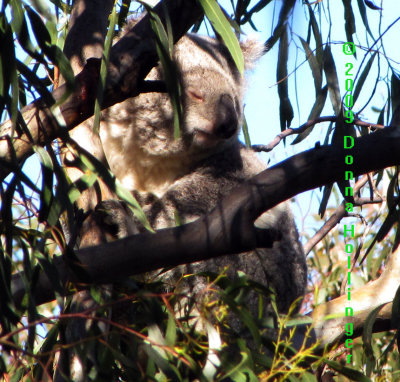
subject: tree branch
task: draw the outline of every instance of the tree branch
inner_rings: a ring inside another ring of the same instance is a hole
[[[344,170],[352,170],[355,176],[380,169],[400,163],[400,128],[388,128],[355,140],[355,145],[351,150],[346,150],[339,146],[322,146],[296,155],[261,173],[220,201],[210,213],[194,222],[177,228],[160,230],[156,234],[148,233],[132,236],[106,244],[79,250],[76,255],[89,277],[85,282],[102,283],[114,282],[128,276],[164,267],[188,263],[224,255],[243,252],[266,246],[272,243],[265,241],[265,234],[254,228],[254,222],[259,215],[283,201],[300,193],[344,178]],[[34,288],[37,305],[54,298],[53,287],[43,272]],[[81,282],[62,257],[53,259],[63,285],[70,281]],[[17,306],[25,292],[21,275],[16,275],[13,281],[13,293]],[[346,155],[352,155],[355,163],[350,166],[345,164],[344,159]],[[276,239],[275,232],[271,231],[269,240]],[[374,156],[375,160],[371,162],[370,157]]]
[[[344,199],[336,210],[331,216],[317,232],[304,246],[304,252],[307,256],[316,245],[335,227],[344,217],[349,216],[345,208],[345,202]],[[354,205],[359,206],[366,204],[376,203],[380,203],[383,201],[382,198],[364,198],[354,197]],[[354,185],[353,190],[355,196],[360,190],[368,181],[369,178],[367,174]]]
[[[31,155],[35,144],[43,146],[47,142],[62,137],[66,130],[70,130],[81,123],[92,115],[99,79],[100,59],[92,59],[87,62],[84,69],[76,78],[74,91],[60,107],[61,113],[57,120],[52,110],[52,105],[47,105],[43,100],[39,99],[21,110],[21,117],[16,129],[10,120],[1,125],[0,156],[0,177],[2,181],[12,171],[17,171],[19,164]],[[106,101],[101,108],[106,108],[129,97],[139,94],[139,86],[149,71],[157,64],[158,58],[148,15],[146,15],[112,48],[111,52],[104,97]],[[196,0],[164,0],[156,6],[154,10],[163,21],[167,11],[173,31],[173,35],[175,43],[202,15],[201,8]],[[60,101],[67,92],[64,84],[52,92],[55,102]]]
[[[296,134],[300,134],[318,123],[329,122],[337,122],[337,116],[326,116],[324,117],[320,117],[313,120],[308,121],[297,128],[288,128],[283,131],[279,134],[267,145],[260,144],[252,145],[252,149],[257,152],[269,152],[273,150],[282,140],[289,136]],[[353,123],[358,126],[377,129],[382,129],[386,127],[378,124],[374,124],[356,119],[355,119]]]
[[[320,340],[321,347],[331,344],[341,342],[345,336],[344,329],[346,323],[353,323],[353,327],[355,333],[354,337],[361,334],[366,319],[371,312],[377,307],[382,306],[382,308],[377,316],[376,331],[391,329],[390,319],[392,312],[392,305],[391,303],[400,284],[400,249],[398,249],[390,255],[382,275],[376,280],[372,281],[357,289],[351,292],[351,300],[348,300],[347,294],[341,296],[333,300],[316,307],[311,314],[316,337]],[[345,307],[351,307],[354,311],[354,316],[350,317],[345,316]]]

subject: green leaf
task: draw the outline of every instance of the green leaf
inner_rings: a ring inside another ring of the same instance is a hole
[[[161,347],[156,345],[165,345],[165,340],[159,327],[153,324],[148,327],[148,337],[155,345],[146,343],[144,346],[144,349],[148,355],[156,364],[163,373],[173,381],[183,381],[182,377],[179,371],[169,360],[168,352]]]
[[[13,125],[15,126],[17,118],[18,98],[18,80],[17,75],[15,54],[12,31],[6,20],[4,15],[0,15],[0,23],[5,25],[5,27],[0,29],[0,41],[1,45],[0,56],[0,113],[2,113],[4,106],[7,106]]]
[[[308,44],[304,39],[299,36],[299,38],[302,44],[306,54],[307,59],[313,75],[314,83],[316,94],[317,96],[322,86],[322,70],[320,65],[318,61],[310,48]]]
[[[53,45],[52,43],[50,34],[40,16],[28,6],[26,4],[25,8],[31,23],[34,34],[39,46],[52,63],[58,67],[66,83],[68,90],[58,102],[58,104],[62,103],[69,95],[73,88],[75,78],[69,61],[57,45]]]
[[[38,52],[35,44],[31,42],[27,24],[25,17],[25,13],[22,7],[22,2],[17,0],[11,0],[10,3],[12,10],[12,17],[11,24],[12,28],[18,39],[18,41],[21,46],[25,51],[27,53],[38,60],[43,63],[44,61],[42,56]]]
[[[362,89],[365,81],[367,77],[372,66],[374,60],[378,52],[374,52],[374,53],[368,61],[362,73],[361,74],[354,91],[353,96],[353,104],[355,104]]]
[[[351,0],[342,0],[344,7],[344,13],[345,25],[346,37],[348,42],[353,42],[353,35],[356,31],[356,28],[354,15],[351,3]]]
[[[249,135],[248,125],[246,119],[247,118],[243,118],[242,129],[245,142],[246,146],[250,148],[251,146],[250,133]]]
[[[367,31],[372,38],[374,40],[375,40],[370,29],[368,22],[366,8],[363,0],[357,0],[359,11],[364,25]]]
[[[179,138],[181,129],[181,123],[183,118],[182,93],[181,85],[179,81],[179,71],[176,64],[173,59],[173,42],[171,28],[168,16],[167,19],[167,24],[168,34],[161,20],[157,14],[147,5],[143,3],[150,16],[150,23],[156,38],[156,48],[164,73],[164,78],[174,113],[174,135],[175,139]]]
[[[77,152],[78,156],[75,165],[84,173],[88,173],[86,177],[83,177],[81,185],[89,185],[94,180],[94,176],[100,177],[104,182],[115,194],[129,205],[135,215],[147,230],[154,232],[150,225],[146,216],[139,204],[131,192],[125,188],[105,166],[96,158],[88,152],[75,143],[71,142],[68,145],[71,150]],[[69,196],[79,197],[77,189],[71,189],[71,195]]]
[[[170,312],[168,310],[168,320],[165,338],[166,342],[167,345],[172,347],[175,346],[177,338],[177,330],[176,323],[174,315]]]
[[[396,292],[392,305],[391,324],[393,328],[400,328],[400,287],[399,287]]]
[[[282,7],[279,14],[279,19],[277,25],[274,30],[272,35],[265,44],[265,49],[267,53],[275,44],[282,35],[287,28],[288,23],[288,19],[292,13],[294,7],[296,2],[295,0],[286,0],[282,3]]]
[[[49,33],[46,27],[41,18],[30,6],[26,5],[25,8],[26,13],[29,18],[36,40],[39,46],[43,51],[47,50],[51,43],[51,38]]]
[[[390,209],[388,214],[385,219],[383,223],[380,227],[366,251],[363,257],[360,262],[361,263],[362,263],[377,242],[379,242],[383,240],[392,228],[398,221],[400,217],[399,216],[399,212],[395,209]]]
[[[311,6],[307,2],[309,12],[310,22],[316,44],[316,57],[321,66],[323,62],[323,48],[322,37],[319,29],[318,24]]]
[[[58,297],[63,296],[64,290],[65,290],[64,286],[61,281],[57,268],[55,265],[54,259],[50,259],[47,254],[45,254],[35,251],[34,255],[49,280],[54,291]],[[32,288],[36,287],[35,286],[35,281],[37,281],[37,277],[32,283]],[[37,272],[38,268],[36,267],[35,271]],[[38,275],[38,273],[35,274]]]
[[[53,179],[54,175],[53,172],[54,170],[52,161],[50,156],[44,148],[39,146],[34,146],[34,150],[38,155],[40,159],[42,170],[42,188],[40,194],[40,200],[39,221],[46,221],[49,215],[50,208],[53,200]],[[55,224],[55,222],[50,222],[51,225]]]
[[[290,125],[294,115],[292,106],[289,98],[288,91],[288,72],[287,68],[288,58],[288,50],[289,46],[288,37],[288,32],[286,27],[282,34],[279,43],[278,59],[277,68],[278,93],[280,101],[280,126],[282,131],[291,126]]]
[[[387,102],[385,102],[384,106],[382,108],[379,113],[378,119],[377,120],[377,124],[384,125],[384,117],[385,111],[387,107]]]
[[[231,296],[228,296],[225,292],[222,296],[223,301],[227,304],[233,313],[238,316],[240,320],[250,331],[256,346],[257,347],[260,345],[261,341],[260,333],[258,329],[257,325],[252,315],[249,310],[242,306],[238,306],[238,305]]]
[[[324,51],[324,70],[327,81],[328,89],[332,105],[336,116],[340,115],[341,107],[341,99],[338,78],[335,64],[334,59],[332,55],[331,50],[329,45],[327,45]]]
[[[18,382],[22,381],[26,372],[24,369],[25,368],[20,367],[11,377],[10,382]]]
[[[372,346],[373,327],[375,323],[377,316],[381,309],[387,304],[381,304],[369,313],[367,318],[364,323],[363,328],[363,332],[362,336],[364,353],[367,359],[368,369],[371,365],[375,366],[375,359]]]
[[[400,104],[400,78],[393,71],[391,79],[391,88],[390,86],[391,92],[390,96],[391,104],[391,109],[393,114],[399,106]]]
[[[98,129],[100,122],[101,111],[101,107],[103,100],[103,96],[106,83],[107,69],[109,61],[109,56],[114,34],[115,26],[117,19],[116,5],[114,5],[111,15],[107,34],[106,36],[103,54],[101,62],[99,84],[97,89],[97,93],[95,101],[94,111],[94,115],[93,130],[96,135],[98,133]]]
[[[225,379],[229,377],[230,377],[235,381],[244,381],[242,382],[248,381],[245,374],[243,374],[243,369],[248,368],[246,368],[246,364],[248,360],[248,354],[245,352],[240,352],[241,359],[239,363],[226,373],[224,376]]]
[[[30,70],[28,66],[18,60],[16,62],[17,68],[21,75],[25,77],[30,86],[33,86],[45,102],[49,105],[54,104],[54,99],[51,93],[46,86],[42,79],[39,78],[34,71]]]
[[[243,54],[238,41],[228,21],[223,12],[218,4],[215,0],[199,0],[205,14],[218,34],[219,34],[227,47],[240,73],[243,75],[244,71],[244,61]]]
[[[370,9],[375,10],[382,10],[382,8],[376,5],[370,0],[364,0],[365,3]]]
[[[361,382],[372,382],[371,380],[362,373],[358,371],[348,367],[344,366],[337,362],[326,359],[322,361],[328,365],[328,366],[337,371],[342,375],[350,378],[351,380]]]
[[[316,100],[308,117],[308,121],[317,119],[321,114],[326,102],[327,95],[328,89],[326,84],[318,93]],[[292,145],[296,144],[300,142],[306,138],[312,131],[314,129],[315,125],[309,128],[303,132],[299,134],[296,138],[292,143]]]
[[[243,25],[248,22],[251,22],[251,17],[255,14],[253,13],[257,13],[266,7],[272,0],[261,0],[255,5],[248,12],[244,12],[243,17],[240,21],[240,24]]]
[[[321,218],[324,216],[331,193],[332,192],[333,184],[327,184],[329,185],[325,185],[323,189],[323,194],[321,202],[319,208],[318,214],[319,214]]]

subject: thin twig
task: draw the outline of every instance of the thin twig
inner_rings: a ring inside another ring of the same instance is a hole
[[[283,139],[291,135],[298,134],[302,133],[313,126],[318,123],[329,122],[336,122],[337,118],[336,116],[326,116],[324,117],[320,117],[314,120],[310,120],[303,124],[297,128],[289,128],[283,131],[279,134],[267,145],[261,145],[263,144],[256,145],[252,145],[252,149],[256,152],[269,152],[273,150]],[[353,123],[358,126],[376,129],[382,129],[386,126],[378,124],[374,124],[357,119]]]

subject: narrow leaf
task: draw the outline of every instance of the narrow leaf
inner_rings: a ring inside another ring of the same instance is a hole
[[[374,39],[374,38],[370,29],[368,22],[366,8],[363,0],[357,0],[359,11],[364,25],[366,29],[370,36]]]
[[[345,28],[347,41],[349,42],[353,42],[353,35],[356,31],[356,28],[354,15],[351,3],[351,0],[343,0],[344,10]]]
[[[105,41],[104,50],[101,63],[100,69],[100,73],[99,84],[97,90],[96,100],[95,101],[94,114],[93,131],[98,134],[98,129],[100,122],[101,110],[101,106],[103,101],[103,97],[106,80],[107,70],[109,59],[110,50],[114,34],[115,25],[117,20],[116,6],[114,5],[111,15],[108,30]]]
[[[316,91],[316,95],[318,95],[320,88],[321,90],[322,82],[322,71],[321,67],[318,62],[318,61],[306,41],[300,37],[299,38],[305,51],[307,59],[313,75],[315,89]]]
[[[286,27],[281,36],[279,43],[278,59],[277,68],[278,93],[280,101],[280,126],[282,131],[291,126],[290,125],[294,115],[292,106],[289,98],[288,91],[288,72],[287,68],[288,58],[288,49],[289,45],[288,40],[288,32]]]
[[[367,77],[372,66],[374,60],[377,54],[377,52],[375,52],[368,61],[362,73],[361,74],[354,91],[353,96],[353,104],[355,104],[358,97],[363,87],[365,81]]]
[[[335,64],[329,45],[327,45],[324,51],[324,70],[327,81],[328,89],[333,108],[336,116],[340,115],[341,105],[341,101],[339,85],[337,73]]]
[[[375,5],[372,1],[368,0],[364,0],[366,5],[371,9],[374,10],[382,10],[382,8]]]
[[[326,84],[318,93],[316,99],[309,116],[308,117],[308,121],[311,121],[317,119],[320,115],[325,105],[327,96],[327,93],[328,89]],[[296,138],[292,143],[293,145],[298,143],[305,139],[312,131],[314,129],[315,125],[309,128],[305,131],[299,134]]]
[[[211,23],[218,34],[220,35],[228,49],[240,73],[243,74],[244,72],[244,63],[243,54],[238,41],[234,33],[233,32],[229,23],[217,2],[214,0],[199,0],[200,3],[208,19]]]
[[[362,373],[356,370],[352,369],[332,360],[324,359],[323,363],[324,361],[328,366],[337,371],[342,375],[349,378],[354,381],[365,382],[372,382],[371,380]]]

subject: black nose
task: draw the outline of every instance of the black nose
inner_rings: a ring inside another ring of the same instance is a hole
[[[224,94],[220,97],[219,103],[216,122],[216,128],[215,133],[219,138],[227,139],[233,136],[238,130],[238,117],[237,112],[235,108],[234,102],[231,96]]]

